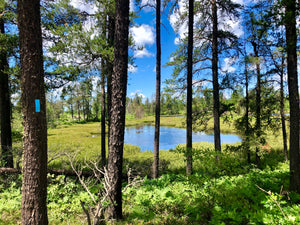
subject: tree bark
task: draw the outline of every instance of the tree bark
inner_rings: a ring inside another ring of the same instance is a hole
[[[24,131],[23,137],[24,143],[23,166],[22,197],[21,218],[21,223],[25,225],[34,224],[48,224],[46,200],[47,196],[47,136],[46,113],[43,62],[42,41],[40,21],[40,0],[18,0],[17,6],[18,14],[18,24],[20,40],[21,83],[21,95]]]
[[[107,211],[107,219],[122,219],[122,177],[123,155],[125,121],[126,96],[127,88],[128,49],[128,41],[129,19],[129,0],[116,0],[115,28],[114,47],[114,61],[112,81],[112,96],[110,118],[110,132],[108,164],[108,176],[110,180],[110,186],[108,190],[108,195],[110,202]]]
[[[256,121],[255,126],[256,136],[259,142],[262,142],[260,141],[261,135],[261,80],[260,65],[259,61],[256,62],[256,75],[257,79],[256,90]],[[255,39],[252,43],[254,51],[254,55],[256,58],[258,60],[259,56],[258,51],[258,47]],[[256,147],[256,163],[259,168],[260,166],[260,160],[259,151],[259,147]]]
[[[110,125],[111,123],[110,118],[112,95],[112,83],[113,67],[113,63],[111,59],[110,59],[106,61],[107,77],[107,104],[108,122],[108,145],[110,144],[109,139],[110,141]],[[114,42],[115,24],[115,20],[114,15],[109,14],[108,17],[108,41],[109,47],[113,47],[114,46]]]
[[[250,136],[249,127],[249,78],[248,74],[247,61],[245,60],[245,89],[246,94],[245,98],[246,102],[246,110],[245,114],[246,130],[245,132],[246,136],[246,146],[247,156],[247,160],[250,165],[251,161],[251,158],[249,142],[249,134]]]
[[[219,92],[218,71],[218,24],[217,11],[217,7],[216,0],[212,0],[212,20],[213,24],[212,41],[212,57],[213,55],[212,62],[213,84],[213,106],[214,128],[214,141],[215,149],[217,152],[221,151],[221,147],[220,128],[220,116],[219,109],[220,105],[219,100]]]
[[[104,60],[102,60],[101,65],[102,69],[101,74],[101,167],[103,168],[106,164],[106,124],[106,114],[105,89],[105,75],[106,75],[105,71]]]
[[[154,148],[154,152],[153,173],[153,178],[158,178],[159,174],[159,148],[160,126],[160,105],[161,73],[161,24],[160,26],[161,14],[160,12],[161,8],[161,0],[157,0],[156,3],[156,46],[157,50],[156,57],[156,100],[155,121],[155,129]]]
[[[11,123],[11,105],[10,98],[9,81],[9,77],[6,70],[9,66],[7,60],[7,53],[3,49],[0,53],[0,106],[1,128],[1,155],[3,162],[4,166],[7,167],[13,168],[13,159],[12,146]],[[4,20],[0,18],[0,30],[1,34],[5,34],[4,25]]]
[[[194,10],[194,2],[193,0],[189,0],[189,13],[188,18],[189,16],[188,29],[188,51],[187,72],[187,113],[186,142],[186,153],[187,161],[186,174],[187,176],[192,174],[193,170],[192,165],[192,98],[193,92],[192,88],[193,70],[193,38]]]
[[[288,161],[288,157],[287,140],[286,124],[285,120],[286,122],[284,111],[284,78],[284,74],[282,70],[281,69],[280,76],[280,113],[281,117],[282,131],[283,139],[284,155],[285,161]],[[282,61],[284,60],[283,56],[282,58]],[[282,64],[283,65],[284,62],[282,62]]]
[[[287,61],[288,83],[289,94],[290,110],[290,190],[300,193],[300,164],[299,141],[299,118],[300,120],[299,103],[298,78],[297,71],[297,51],[296,53],[297,45],[296,18],[296,0],[286,0],[285,3],[286,10],[285,21],[286,34],[287,52]]]

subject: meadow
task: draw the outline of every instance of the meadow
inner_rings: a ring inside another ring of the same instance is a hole
[[[175,149],[167,151],[160,151],[160,179],[151,179],[151,169],[153,153],[149,151],[141,152],[137,146],[131,145],[124,145],[124,175],[130,169],[139,182],[123,191],[123,201],[124,219],[113,224],[300,224],[300,196],[295,193],[289,192],[289,167],[288,162],[284,162],[280,132],[276,133],[270,132],[267,136],[268,149],[261,151],[261,157],[262,163],[260,169],[254,164],[248,164],[245,153],[239,143],[231,145],[222,145],[222,153],[218,153],[219,161],[216,160],[216,153],[213,148],[213,143],[193,143],[193,164],[194,174],[188,177],[185,176],[185,158],[184,145],[180,145]],[[62,124],[53,129],[48,129],[49,168],[70,169],[70,160],[79,168],[87,162],[100,160],[100,123],[78,123],[76,124]],[[48,208],[49,224],[87,224],[86,217],[81,207],[81,201],[92,207],[96,206],[76,177],[56,176],[48,174]],[[21,175],[2,175],[0,185],[0,224],[16,224],[20,223],[21,191]],[[161,117],[161,124],[167,126],[184,127],[184,117]],[[101,183],[89,182],[89,188],[95,199],[100,199],[99,192],[104,187]],[[126,124],[133,126],[154,122],[154,117],[146,117],[140,120],[132,119],[127,119]],[[222,122],[223,132],[233,131],[230,124]],[[124,180],[124,188],[127,184],[127,180]],[[21,144],[16,142],[14,148]],[[253,162],[255,156],[253,151]]]

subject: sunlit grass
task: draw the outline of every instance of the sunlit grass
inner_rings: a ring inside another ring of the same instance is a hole
[[[82,162],[85,160],[89,161],[90,160],[95,161],[100,160],[101,150],[101,132],[100,123],[93,122],[82,124],[62,125],[54,129],[48,129],[48,142],[49,158],[51,161],[49,165],[52,168],[65,168],[70,169],[68,162],[69,158],[68,157],[76,155],[77,159]],[[139,146],[124,144],[124,164],[129,166],[144,175],[150,175],[153,159],[153,153],[150,151],[141,152]],[[160,150],[160,170],[166,172],[170,171],[177,172],[184,172],[186,164],[184,154],[172,151],[164,150]],[[273,150],[280,152],[282,148],[282,140],[280,132],[274,133],[269,132],[267,136],[267,141]],[[184,127],[184,117],[161,117],[161,126]],[[126,119],[126,126],[136,126],[146,124],[154,124],[154,116],[149,116],[142,119]],[[214,151],[214,144],[202,142],[200,143],[193,143],[193,148],[198,149],[210,149],[210,151]],[[222,122],[222,129],[232,133],[236,132],[232,124]],[[240,151],[239,152],[239,158],[246,158],[245,153]],[[58,155],[64,153],[66,153],[70,156],[60,156]],[[195,168],[199,167],[195,159]],[[226,149],[226,145],[222,145],[222,149]],[[210,121],[208,128],[211,127],[212,121]],[[58,156],[58,158],[54,160],[51,159]],[[180,146],[184,148],[184,143]],[[107,147],[106,150],[108,152]]]

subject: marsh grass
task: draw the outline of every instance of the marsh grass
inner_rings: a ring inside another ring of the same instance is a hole
[[[70,169],[67,157],[59,154],[61,153],[76,154],[79,160],[79,161],[90,160],[96,161],[100,159],[101,134],[100,123],[96,122],[90,122],[88,123],[57,126],[57,128],[48,130],[48,140],[49,158],[51,161],[48,166],[51,168],[60,168]],[[124,146],[124,166],[128,165],[144,176],[150,176],[153,157],[153,153],[150,151],[146,151],[142,152],[138,146],[126,144]],[[185,169],[185,157],[183,151],[176,151],[160,150],[160,168],[162,173],[175,172],[180,172],[184,173]],[[282,148],[282,140],[280,132],[269,132],[267,135],[267,142],[270,146],[271,150],[270,152],[262,152],[262,160],[272,154],[280,160],[284,156],[281,154]],[[198,159],[202,153],[202,159],[212,152],[214,152],[214,147],[213,143],[208,143],[202,142],[200,143],[193,143],[194,153],[195,151],[194,162],[194,168],[197,170],[203,170],[203,166]],[[246,154],[240,147],[238,143],[231,145],[223,144],[222,147],[223,151],[222,152],[223,158],[239,158],[241,162],[247,164],[246,160]],[[184,117],[161,117],[161,124],[167,126],[180,127],[184,126]],[[136,126],[146,124],[154,124],[154,116],[149,116],[142,119],[127,119],[126,122],[127,126]],[[223,122],[223,130],[231,131],[232,134],[236,132],[228,122]],[[184,144],[180,144],[178,148],[184,149]],[[53,160],[50,159],[58,156],[60,156]],[[202,152],[201,154],[197,154],[197,152]],[[254,156],[254,151],[252,155]]]
[[[280,133],[267,132],[267,141],[271,148],[261,154],[262,165],[261,169],[257,169],[255,165],[246,163],[246,153],[238,143],[230,145],[222,144],[222,153],[215,153],[213,143],[193,143],[193,165],[195,173],[189,177],[185,177],[185,145],[181,144],[173,150],[160,150],[160,178],[150,180],[153,157],[153,153],[149,151],[141,152],[139,146],[124,144],[124,174],[127,166],[133,169],[134,175],[145,177],[140,186],[128,188],[123,195],[124,213],[124,219],[113,224],[300,224],[300,196],[294,193],[289,193],[287,189],[289,185],[289,170],[288,163],[283,163],[282,143]],[[100,134],[100,123],[76,123],[72,124],[62,124],[53,129],[48,129],[49,168],[70,169],[67,157],[62,154],[76,155],[78,162],[83,164],[85,160],[99,160],[101,143]],[[75,178],[48,175],[48,206],[49,224],[86,224],[86,219],[79,202],[84,201],[91,206],[94,206],[88,195]],[[16,224],[20,221],[21,177],[13,177],[9,180],[5,177],[0,183],[0,224]],[[184,117],[162,117],[162,124],[175,127],[184,127]],[[128,119],[126,124],[132,126],[154,123],[154,117],[146,117],[140,120]],[[98,197],[99,184],[94,184],[90,190]],[[13,143],[16,149],[22,149],[21,141]],[[282,214],[273,198],[279,203],[286,216],[285,218]],[[236,132],[228,123],[226,129],[232,133]],[[258,189],[257,185],[269,192],[270,196]],[[255,152],[251,152],[253,163],[255,158]],[[217,154],[220,160],[216,160]]]

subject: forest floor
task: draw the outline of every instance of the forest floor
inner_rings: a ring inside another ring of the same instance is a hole
[[[261,165],[259,169],[255,164],[249,164],[243,147],[238,143],[231,145],[222,145],[222,152],[218,153],[219,161],[216,160],[216,154],[211,143],[198,143],[194,144],[193,164],[194,174],[188,177],[185,176],[185,163],[184,148],[178,147],[170,151],[160,151],[160,171],[161,177],[157,179],[150,179],[153,153],[149,151],[141,152],[137,146],[131,145],[124,145],[124,175],[130,167],[133,177],[140,181],[123,191],[123,205],[124,219],[114,224],[300,224],[300,195],[289,191],[289,163],[284,161],[280,131],[267,133],[267,147],[261,148]],[[70,162],[79,169],[87,163],[100,157],[100,123],[83,123],[59,125],[56,129],[48,129],[49,168],[71,169]],[[81,201],[92,208],[96,205],[76,177],[56,176],[48,174],[48,210],[49,224],[87,224],[86,217],[81,207]],[[0,224],[19,224],[20,220],[21,194],[21,175],[0,176]],[[162,117],[161,122],[162,126],[184,127],[184,117]],[[103,185],[96,182],[88,182],[88,188],[96,200],[100,198],[98,194]],[[154,117],[146,117],[140,120],[130,119],[126,120],[127,125],[135,126],[145,123],[154,123]],[[222,123],[223,132],[235,133],[231,123]],[[254,163],[256,146],[251,146],[252,160]],[[15,149],[21,148],[19,143],[15,143]],[[128,182],[124,180],[124,188]],[[213,126],[209,123],[207,129]]]

